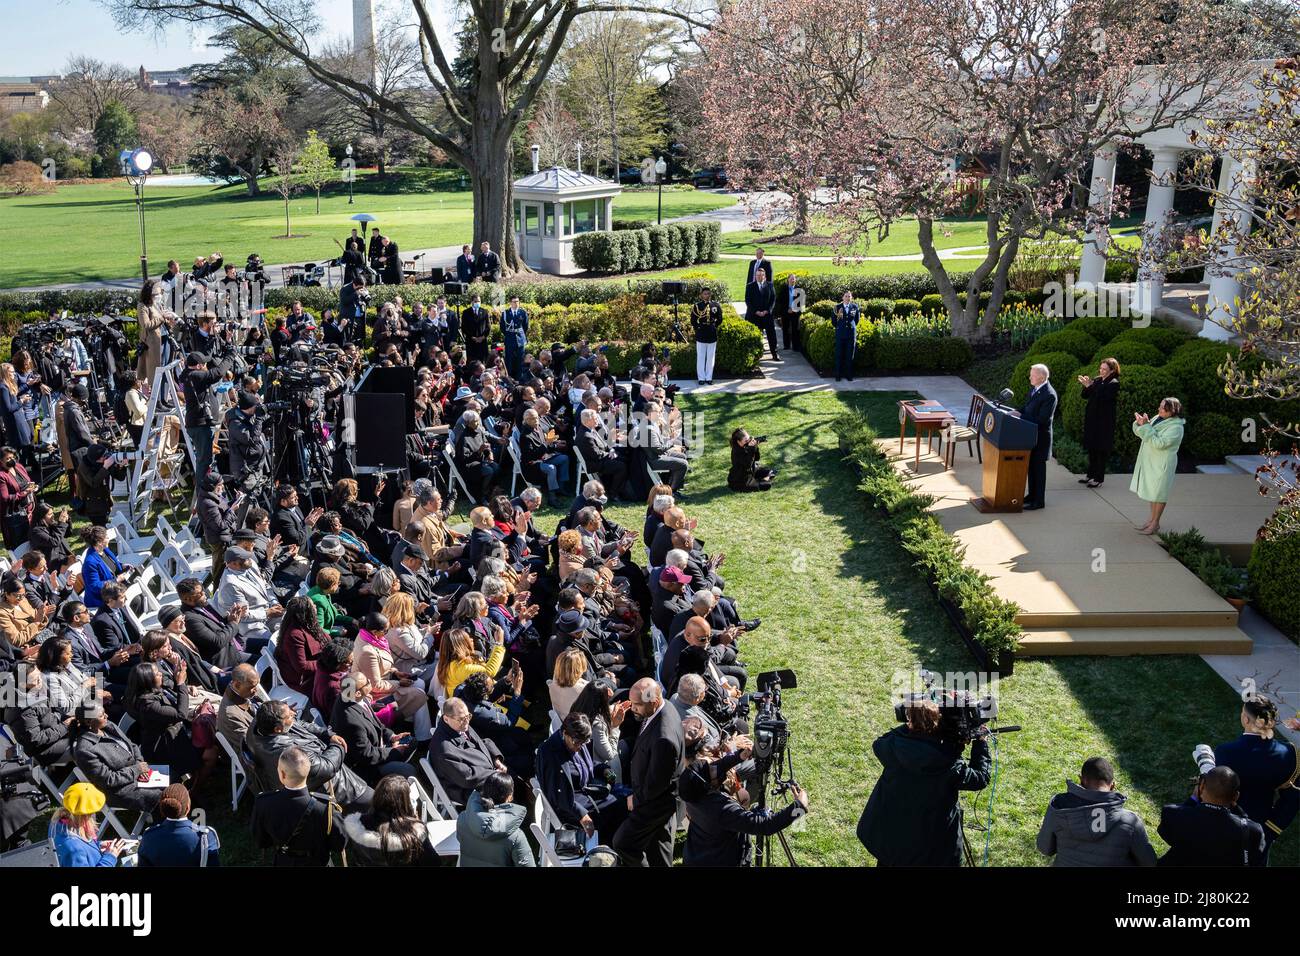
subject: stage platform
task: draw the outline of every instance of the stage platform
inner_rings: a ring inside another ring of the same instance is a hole
[[[1238,612],[1168,554],[1157,540],[1135,530],[1146,518],[1149,506],[1128,491],[1129,475],[1116,475],[1098,489],[1089,490],[1055,461],[1049,462],[1045,509],[1015,514],[982,514],[969,502],[980,495],[981,465],[959,445],[952,471],[922,440],[919,470],[915,463],[916,444],[910,436],[901,447],[897,438],[881,439],[879,444],[916,491],[937,496],[931,509],[943,526],[967,547],[966,561],[990,577],[998,594],[1022,607],[1018,620],[1026,630],[1022,651],[1025,656],[1163,654],[1178,653],[1249,655],[1252,639],[1237,627]],[[1194,526],[1239,561],[1247,557],[1256,532],[1278,500],[1260,496],[1252,475],[1179,475],[1176,479],[1163,529],[1182,530]]]

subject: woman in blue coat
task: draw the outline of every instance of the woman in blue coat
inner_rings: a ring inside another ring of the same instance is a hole
[[[104,583],[116,579],[125,569],[112,550],[108,548],[108,533],[103,527],[95,526],[87,534],[87,539],[90,546],[82,565],[82,574],[84,589],[82,599],[84,604],[89,608],[94,609],[102,606],[101,590]]]
[[[8,445],[21,450],[29,448],[33,441],[32,425],[28,413],[29,406],[32,399],[30,393],[20,393],[20,387],[14,367],[10,362],[0,363],[0,417]]]
[[[126,844],[123,840],[114,840],[100,846],[96,815],[106,804],[105,794],[90,783],[78,782],[69,787],[64,795],[62,807],[51,818],[49,833],[60,867],[115,867]]]

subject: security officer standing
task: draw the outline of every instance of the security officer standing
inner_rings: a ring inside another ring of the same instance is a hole
[[[483,241],[480,246],[480,253],[475,264],[475,277],[485,281],[495,283],[500,279],[501,264],[498,255],[490,249],[490,245],[487,241]]]
[[[211,465],[215,421],[211,390],[230,370],[230,355],[211,368],[208,354],[193,350],[187,356],[186,367],[179,376],[185,400],[185,427],[195,459],[196,488]]]
[[[853,300],[853,293],[845,290],[840,304],[836,306],[833,321],[835,336],[834,352],[836,381],[841,381],[844,377],[853,382],[853,367],[855,358],[857,330],[860,314],[860,308]]]
[[[782,361],[778,348],[774,313],[776,302],[775,290],[769,274],[761,267],[754,270],[754,279],[747,286],[745,296],[746,318],[765,333],[773,361]]]
[[[1266,863],[1269,849],[1285,828],[1293,822],[1300,810],[1300,791],[1297,787],[1297,776],[1300,772],[1296,746],[1276,737],[1277,705],[1267,697],[1257,694],[1244,701],[1240,716],[1243,732],[1237,739],[1220,745],[1215,750],[1216,765],[1231,767],[1240,779],[1239,807],[1252,820],[1263,828],[1265,841],[1262,857]]]
[[[268,466],[269,451],[262,427],[261,400],[256,394],[240,390],[238,394],[237,408],[228,413],[226,420],[229,443],[229,471],[234,485],[246,485],[248,478],[265,474]]]
[[[480,361],[487,365],[489,352],[490,312],[482,306],[481,296],[475,294],[470,307],[465,311],[462,317],[467,359],[471,361]]]
[[[326,866],[332,853],[342,850],[345,844],[341,809],[328,795],[312,793],[308,788],[311,763],[309,756],[298,747],[289,747],[279,756],[277,767],[280,789],[260,794],[254,802],[251,825],[254,840],[260,849],[274,849],[273,866]]]
[[[718,338],[718,329],[722,320],[721,306],[711,299],[711,290],[707,287],[702,287],[697,302],[692,305],[691,322],[695,335],[697,359],[697,384],[702,385],[711,385]]]
[[[505,359],[508,373],[512,379],[518,379],[522,372],[522,360],[527,347],[527,334],[529,327],[529,318],[527,312],[520,307],[518,295],[510,299],[510,307],[503,312],[500,321],[500,326],[504,337]]]

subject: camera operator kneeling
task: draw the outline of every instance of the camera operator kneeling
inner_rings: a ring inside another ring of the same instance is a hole
[[[959,791],[982,791],[991,779],[991,757],[986,739],[980,735],[972,742],[970,760],[963,759],[964,744],[941,737],[941,712],[937,702],[925,700],[909,702],[905,712],[906,725],[895,728],[873,742],[873,752],[883,765],[883,772],[872,793],[857,826],[858,838],[881,866],[960,866],[963,844]]]
[[[751,808],[749,794],[735,772],[737,767],[753,755],[747,739],[741,738],[745,746],[716,760],[698,759],[683,772],[678,785],[679,794],[685,803],[690,822],[684,847],[683,862],[688,866],[736,867],[753,865],[752,835],[771,836],[785,829],[808,811],[808,795],[795,783],[789,788],[795,800],[776,812],[764,807]],[[683,720],[684,727],[697,718],[688,717]]]

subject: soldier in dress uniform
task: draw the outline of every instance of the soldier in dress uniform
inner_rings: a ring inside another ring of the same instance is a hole
[[[857,328],[860,317],[860,308],[853,300],[853,293],[845,290],[840,304],[836,306],[833,321],[835,336],[834,352],[836,382],[847,376],[848,381],[853,381],[853,364],[855,360]]]

